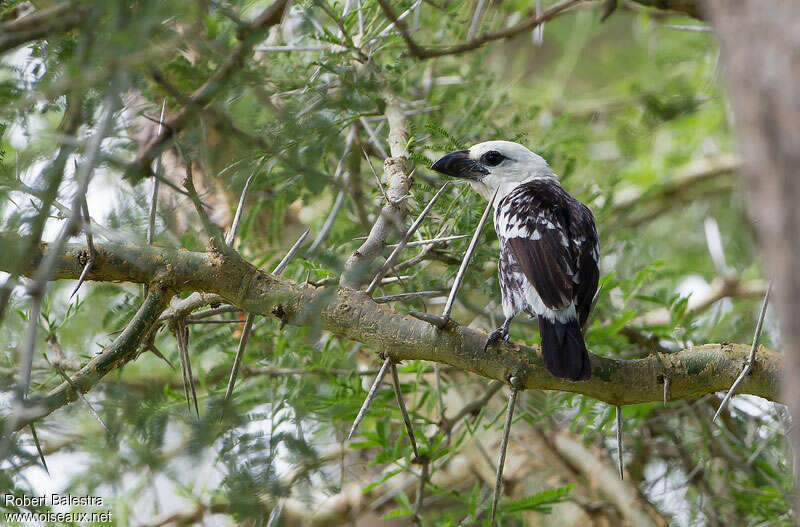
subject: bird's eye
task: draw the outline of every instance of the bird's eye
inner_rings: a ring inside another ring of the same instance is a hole
[[[496,151],[492,150],[493,151],[486,152],[481,158],[482,164],[489,166],[496,166],[500,164],[505,158],[503,155]]]

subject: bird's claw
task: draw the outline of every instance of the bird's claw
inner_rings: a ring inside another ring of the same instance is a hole
[[[488,348],[490,346],[501,340],[505,341],[509,341],[509,333],[507,329],[503,327],[500,327],[491,332],[488,337],[484,347],[485,352]]]

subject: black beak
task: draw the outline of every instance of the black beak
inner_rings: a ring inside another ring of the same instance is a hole
[[[489,171],[479,163],[469,158],[469,150],[458,150],[445,155],[435,162],[430,168],[432,170],[449,176],[477,181],[480,181]]]

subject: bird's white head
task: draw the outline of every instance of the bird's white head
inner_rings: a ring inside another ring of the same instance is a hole
[[[442,157],[431,166],[432,170],[451,176],[468,180],[471,185],[480,195],[489,200],[497,189],[497,202],[521,183],[540,177],[556,177],[544,159],[518,143],[507,141],[488,141],[473,145],[470,149],[451,152]]]

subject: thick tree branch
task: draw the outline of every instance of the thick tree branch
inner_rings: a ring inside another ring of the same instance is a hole
[[[231,259],[223,261],[218,253],[200,253],[174,249],[127,245],[97,244],[97,261],[88,274],[88,280],[148,283],[160,275],[168,277],[170,287],[178,291],[200,291],[214,294],[250,313],[275,317],[288,324],[300,326],[319,324],[325,329],[382,351],[398,360],[425,360],[443,363],[489,378],[505,381],[512,375],[520,377],[527,389],[550,389],[581,393],[615,405],[631,404],[663,400],[663,375],[670,375],[669,400],[688,398],[727,389],[737,376],[747,356],[749,346],[727,343],[698,346],[667,356],[669,372],[665,372],[657,357],[624,361],[592,354],[592,379],[587,382],[573,383],[553,377],[545,368],[538,348],[511,344],[483,352],[486,336],[483,332],[452,324],[442,330],[377,303],[364,293],[350,289],[315,289],[279,279],[246,263]],[[777,380],[782,361],[779,353],[761,348],[750,374],[740,385],[739,393],[754,394],[772,400],[778,400]],[[83,245],[67,245],[56,266],[55,278],[78,279],[89,251]],[[23,242],[16,234],[0,235],[0,248]],[[62,387],[59,394],[50,394],[49,401],[66,404],[68,388]],[[0,272],[12,263],[0,258]],[[37,268],[35,260],[24,272],[29,274]]]

